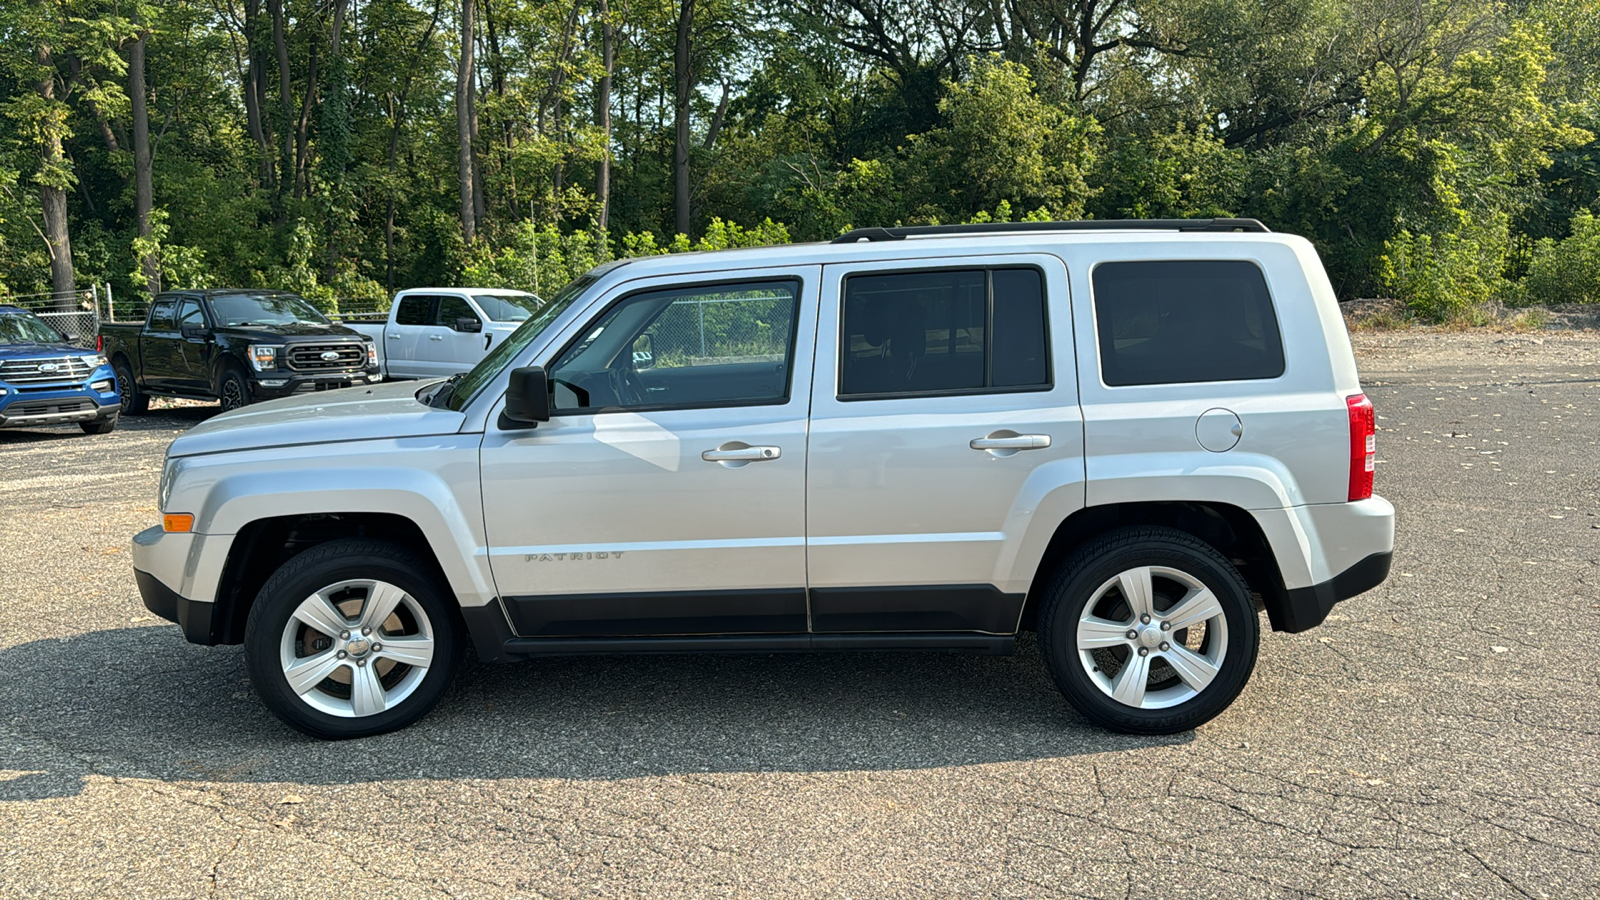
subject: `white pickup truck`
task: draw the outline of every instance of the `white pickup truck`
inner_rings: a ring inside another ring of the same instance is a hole
[[[380,370],[390,379],[412,379],[442,377],[468,371],[487,355],[490,349],[513,331],[542,304],[536,295],[519,290],[476,288],[413,288],[397,293],[385,322],[345,318],[342,324],[371,338],[378,348]]]

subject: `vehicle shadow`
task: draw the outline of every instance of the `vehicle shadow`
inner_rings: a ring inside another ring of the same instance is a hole
[[[931,768],[1069,756],[1187,743],[1192,733],[1163,738],[1137,738],[1104,732],[1081,719],[1056,692],[1029,637],[1013,657],[894,653],[795,655],[558,658],[504,666],[468,662],[436,711],[407,730],[357,741],[332,743],[305,738],[276,721],[250,690],[240,648],[184,645],[174,627],[136,627],[26,643],[0,652],[0,802],[75,795],[90,774],[181,782],[358,783],[396,779],[527,778],[608,779],[695,773],[835,771]]]

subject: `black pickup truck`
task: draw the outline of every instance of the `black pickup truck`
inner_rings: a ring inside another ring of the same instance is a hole
[[[219,400],[225,412],[256,401],[309,391],[327,390],[381,381],[374,344],[363,335],[330,321],[302,298],[292,293],[257,290],[168,291],[154,298],[145,323],[102,324],[99,334],[99,349],[110,360],[120,386],[121,411],[126,414],[145,413],[152,395]]]

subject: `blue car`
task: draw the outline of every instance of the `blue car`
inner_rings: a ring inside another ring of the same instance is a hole
[[[30,312],[14,306],[0,305],[0,429],[77,423],[87,434],[105,434],[115,429],[120,408],[117,380],[104,355],[72,344]]]

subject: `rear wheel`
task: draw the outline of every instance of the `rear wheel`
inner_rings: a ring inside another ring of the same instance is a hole
[[[1195,728],[1220,714],[1237,697],[1253,670],[1259,642],[1259,623],[1247,583],[1228,560],[1200,539],[1172,528],[1144,527],[1114,531],[1081,548],[1062,566],[1044,596],[1039,633],[1046,664],[1061,693],[1086,717],[1106,728],[1129,733],[1168,734]]]
[[[306,734],[327,739],[369,736],[403,728],[428,713],[445,691],[461,658],[461,633],[448,594],[429,573],[429,567],[415,555],[391,544],[367,540],[339,540],[316,546],[285,563],[263,587],[249,615],[245,637],[246,667],[258,695],[281,720]]]
[[[120,357],[112,364],[119,391],[120,415],[142,415],[148,411],[150,398],[139,390],[130,367],[126,360]]]

